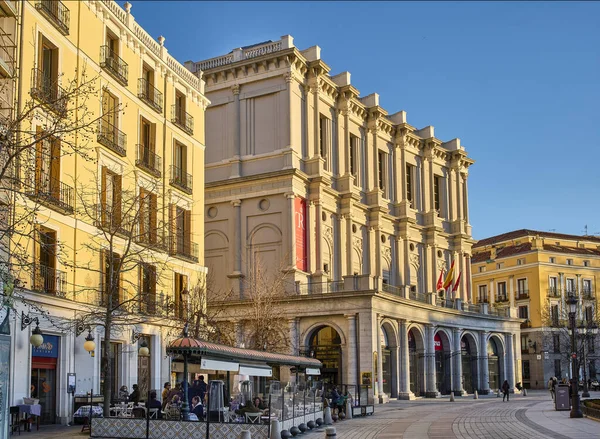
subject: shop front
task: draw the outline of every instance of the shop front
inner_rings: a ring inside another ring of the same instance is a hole
[[[31,375],[30,392],[31,398],[38,399],[41,406],[41,424],[52,424],[56,423],[57,395],[57,385],[60,343],[60,337],[51,335],[44,334],[44,342],[38,347],[32,346],[31,351]]]

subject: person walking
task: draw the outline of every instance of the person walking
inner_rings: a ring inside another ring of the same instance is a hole
[[[506,379],[502,385],[503,399],[503,403],[505,399],[505,397],[508,402],[509,400],[509,384],[507,380]]]

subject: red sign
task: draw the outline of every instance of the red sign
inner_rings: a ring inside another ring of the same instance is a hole
[[[443,349],[442,345],[442,341],[439,335],[440,334],[435,334],[434,339],[434,347],[435,351],[442,351]]]
[[[306,216],[306,200],[298,197],[295,200],[295,225],[296,229],[295,233],[296,245],[296,268],[306,272],[308,271],[307,248],[307,239]]]

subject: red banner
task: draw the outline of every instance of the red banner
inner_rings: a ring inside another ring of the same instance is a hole
[[[442,351],[443,349],[441,337],[440,338],[439,334],[435,334],[434,339],[434,347],[435,351]]]
[[[296,268],[306,272],[308,271],[307,248],[306,208],[307,208],[305,199],[297,197],[295,200],[295,223],[296,229],[295,233],[296,245]]]

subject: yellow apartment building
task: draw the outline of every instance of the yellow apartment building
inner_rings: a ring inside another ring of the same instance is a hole
[[[148,389],[160,389],[172,376],[170,360],[163,355],[169,335],[179,333],[191,290],[206,275],[203,262],[204,112],[209,102],[204,95],[204,82],[169,55],[162,36],[154,39],[135,21],[128,3],[122,8],[112,0],[67,2],[43,0],[19,2],[18,36],[16,105],[22,142],[32,138],[34,146],[23,153],[17,170],[22,186],[15,198],[15,218],[30,218],[18,227],[24,236],[14,248],[11,263],[17,281],[15,308],[19,317],[10,323],[12,340],[9,405],[21,404],[26,397],[40,398],[43,423],[68,422],[73,412],[72,396],[67,393],[67,374],[75,373],[76,394],[89,392],[100,393],[103,379],[100,362],[104,348],[111,351],[113,395],[124,384],[131,391],[133,384],[139,384],[143,396]],[[103,341],[104,329],[101,325],[108,305],[119,306],[109,346]],[[45,341],[39,348],[28,343],[37,318]],[[92,334],[97,348],[89,354],[84,348],[85,337]],[[138,351],[145,341],[150,354]]]
[[[480,240],[473,246],[472,269],[473,295],[475,303],[487,303],[492,310],[504,311],[525,320],[521,326],[521,346],[523,386],[530,388],[544,388],[550,377],[555,376],[561,378],[570,376],[570,366],[568,361],[569,341],[564,327],[567,314],[565,299],[571,293],[576,295],[579,301],[578,321],[594,328],[598,324],[596,284],[600,279],[600,237],[571,235],[522,229]],[[596,375],[598,344],[593,338],[586,346],[586,376],[593,379]]]

